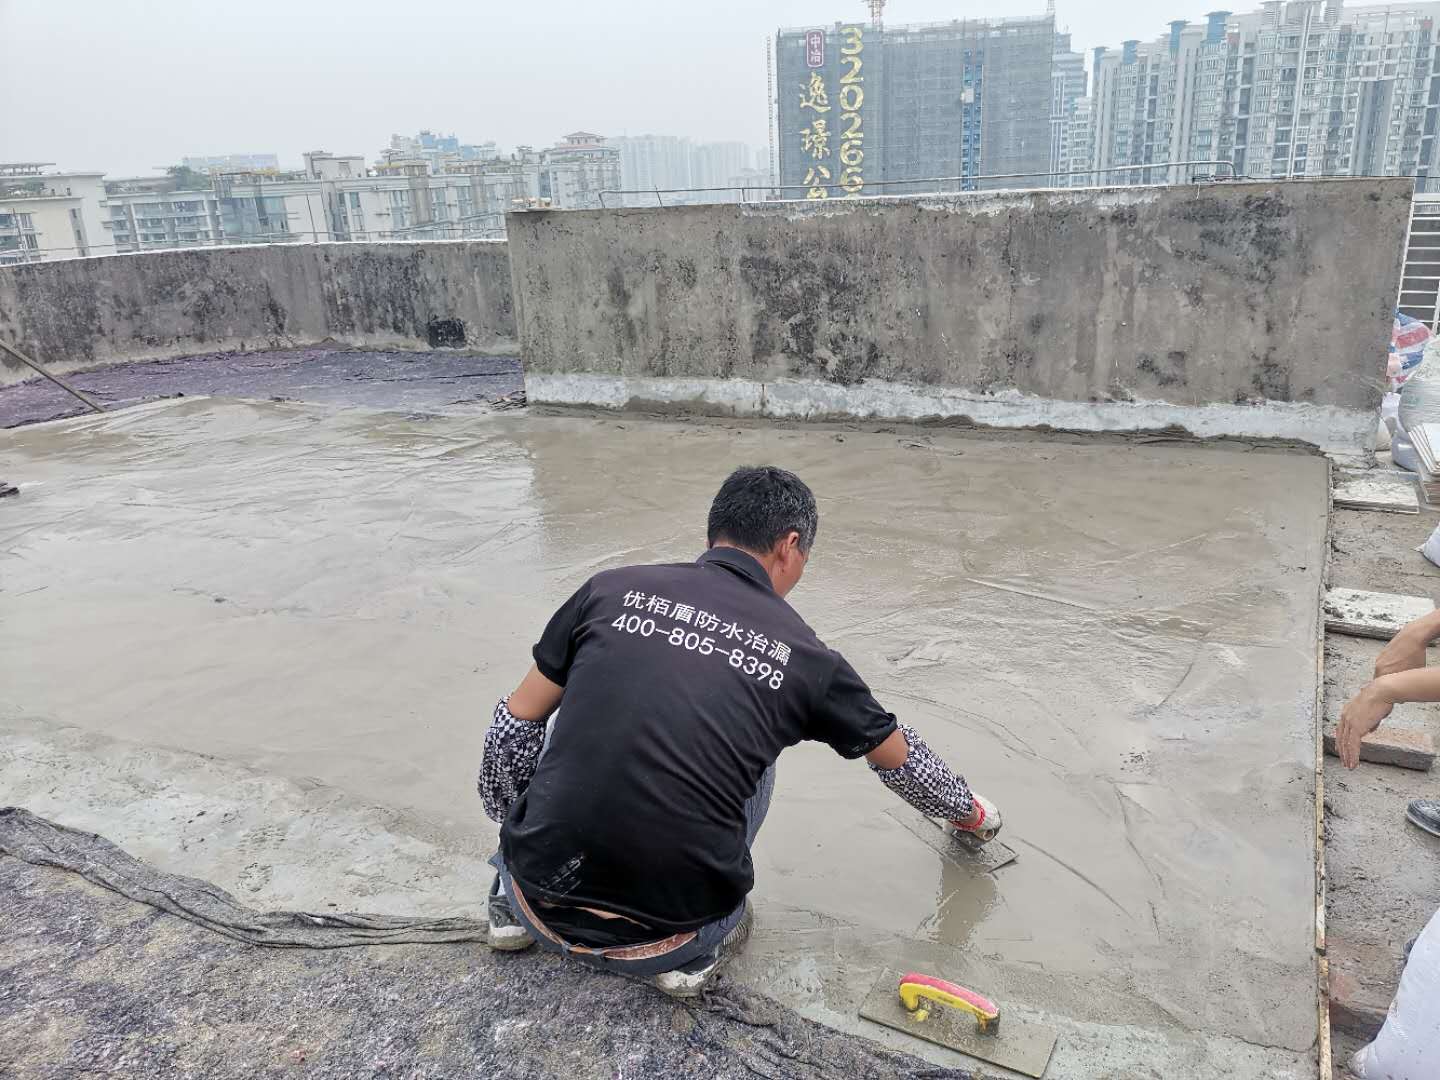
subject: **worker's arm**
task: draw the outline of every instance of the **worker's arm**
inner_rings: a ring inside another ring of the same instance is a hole
[[[1001,820],[998,808],[968,787],[963,777],[956,774],[938,757],[909,725],[899,724],[894,732],[865,756],[870,767],[887,787],[925,815],[948,820],[959,830],[982,834],[988,840],[1001,828]]]
[[[510,694],[506,702],[512,715],[521,720],[543,724],[560,704],[564,689],[541,673],[537,666],[532,666],[516,690]]]
[[[1336,735],[1337,751],[1345,767],[1354,768],[1358,765],[1361,739],[1375,730],[1397,703],[1440,701],[1440,668],[1418,667],[1382,675],[1368,684],[1344,706]]]
[[[1400,629],[1380,653],[1375,665],[1375,678],[1395,673],[1424,667],[1426,660],[1426,647],[1440,637],[1440,608],[1432,613],[1410,622]]]
[[[496,705],[491,726],[486,732],[481,770],[477,784],[488,817],[498,822],[504,821],[511,807],[533,778],[544,745],[545,723],[560,703],[564,690],[532,666],[516,690]]]

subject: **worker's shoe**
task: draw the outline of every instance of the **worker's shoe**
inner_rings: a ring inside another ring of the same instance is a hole
[[[722,966],[743,948],[750,936],[753,926],[753,908],[747,898],[741,919],[716,950],[698,957],[676,970],[661,973],[653,977],[653,984],[664,993],[676,998],[687,999],[700,996],[713,980]]]
[[[487,911],[489,923],[487,939],[490,948],[501,951],[521,951],[533,945],[535,940],[515,916],[497,873],[492,884],[488,898]]]
[[[1440,836],[1440,800],[1432,799],[1418,799],[1409,803],[1406,812],[1407,819],[1420,828],[1436,836]]]

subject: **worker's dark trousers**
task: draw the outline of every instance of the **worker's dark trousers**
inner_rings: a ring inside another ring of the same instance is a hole
[[[543,950],[566,953],[575,959],[601,969],[638,977],[645,977],[680,968],[696,958],[716,951],[729,933],[737,926],[744,914],[745,903],[723,918],[700,928],[692,940],[662,955],[639,960],[624,960],[575,951],[551,940],[531,923],[520,904],[516,902],[512,882],[498,850],[490,861],[499,874],[513,913]],[[769,808],[774,786],[775,769],[773,765],[764,772],[753,796],[745,802],[744,810],[747,826],[747,846],[752,846]]]

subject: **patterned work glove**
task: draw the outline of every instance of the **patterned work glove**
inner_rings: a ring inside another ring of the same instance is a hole
[[[504,821],[511,807],[533,779],[544,744],[546,723],[520,720],[509,711],[506,699],[501,699],[495,708],[493,721],[486,734],[481,768],[477,782],[477,789],[482,798],[486,815],[498,823]]]

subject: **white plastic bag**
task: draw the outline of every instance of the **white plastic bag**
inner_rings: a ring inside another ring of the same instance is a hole
[[[1398,417],[1401,428],[1408,432],[1421,423],[1440,423],[1440,338],[1431,337],[1426,343],[1422,361],[1411,373],[1399,391]]]
[[[1420,465],[1418,454],[1408,436],[1403,430],[1398,430],[1392,435],[1390,449],[1392,460],[1396,467],[1418,473]]]
[[[1437,527],[1419,550],[1432,563],[1440,567],[1440,526]]]
[[[1356,1053],[1350,1064],[1351,1071],[1363,1080],[1433,1080],[1440,1075],[1440,911],[1429,920],[1412,948],[1385,1023],[1374,1041]]]

